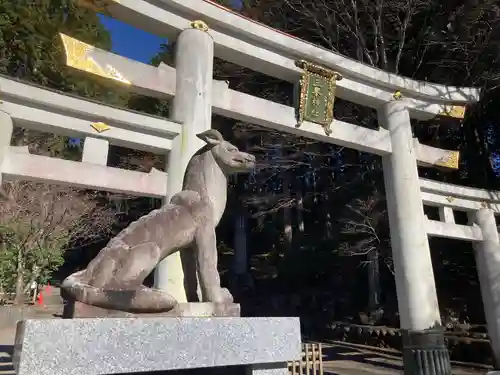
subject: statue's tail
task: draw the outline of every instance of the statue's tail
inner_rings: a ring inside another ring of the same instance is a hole
[[[106,309],[117,310],[135,313],[156,313],[169,311],[176,307],[177,301],[167,293],[161,290],[149,288],[141,286],[135,289],[110,289],[100,288],[90,285],[85,277],[86,269],[72,274],[65,279],[61,285],[61,289],[63,298],[76,300],[86,304]]]

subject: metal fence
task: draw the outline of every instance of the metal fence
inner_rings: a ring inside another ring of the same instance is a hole
[[[302,352],[301,359],[297,361],[289,362],[288,366],[290,374],[295,375],[323,375],[322,348],[321,344],[313,343],[303,343],[302,346]]]

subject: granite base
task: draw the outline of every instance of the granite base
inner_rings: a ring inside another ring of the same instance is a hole
[[[160,374],[164,371],[189,370],[201,375],[213,374],[222,368],[224,375],[237,375],[244,370],[250,375],[288,375],[287,362],[298,360],[302,354],[299,318],[209,318],[182,318],[160,318],[134,319],[126,318],[104,319],[62,319],[29,320],[18,323],[13,361],[17,375],[88,375],[150,373]]]

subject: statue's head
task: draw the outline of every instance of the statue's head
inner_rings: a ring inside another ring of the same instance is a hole
[[[255,156],[241,151],[235,146],[229,142],[224,140],[221,133],[214,129],[210,129],[196,136],[207,143],[209,152],[212,154],[215,160],[224,172],[226,174],[248,172],[256,167],[256,160]]]

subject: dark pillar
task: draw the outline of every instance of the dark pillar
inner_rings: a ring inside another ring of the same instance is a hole
[[[446,347],[444,339],[444,332],[442,328],[433,328],[421,331],[407,330],[402,330],[403,348],[404,375],[452,375],[449,353]]]

